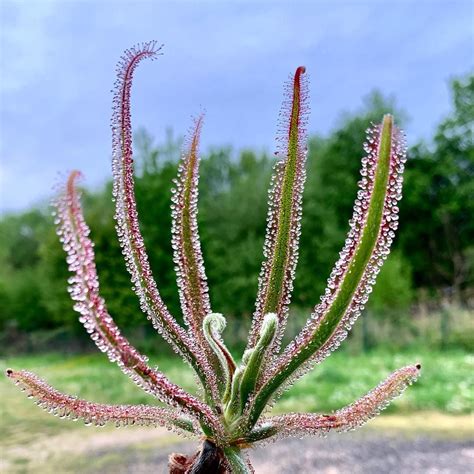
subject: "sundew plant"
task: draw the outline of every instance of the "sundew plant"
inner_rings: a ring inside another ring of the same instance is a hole
[[[172,382],[133,347],[117,327],[100,294],[90,231],[83,217],[76,181],[81,174],[73,171],[55,199],[57,231],[65,251],[70,272],[69,290],[81,322],[99,349],[140,387],[165,405],[111,405],[94,403],[61,393],[29,371],[8,369],[6,374],[40,406],[58,416],[100,426],[110,422],[120,426],[138,425],[163,426],[183,436],[199,438],[201,446],[193,456],[170,454],[169,467],[171,473],[243,473],[254,472],[245,452],[253,446],[293,436],[321,436],[331,431],[346,431],[359,427],[377,414],[418,377],[420,364],[398,369],[359,400],[330,414],[298,413],[270,416],[270,409],[281,394],[340,345],[363,310],[381,267],[388,255],[398,226],[398,202],[401,197],[406,148],[404,137],[389,114],[368,129],[360,181],[346,240],[328,280],[327,287],[301,331],[286,347],[282,346],[297,263],[302,211],[302,194],[305,181],[306,131],[308,112],[308,88],[304,67],[298,67],[286,86],[279,122],[277,159],[270,185],[266,235],[253,320],[245,352],[237,360],[227,348],[222,336],[227,320],[211,306],[198,230],[197,209],[199,170],[198,150],[203,117],[196,119],[183,151],[172,197],[172,246],[184,326],[173,317],[161,297],[150,266],[139,224],[134,189],[130,103],[132,80],[135,69],[143,59],[157,57],[161,49],[153,41],[127,50],[118,64],[112,117],[113,168],[116,229],[131,281],[143,311],[159,333],[194,370],[199,386],[199,396],[194,396]]]

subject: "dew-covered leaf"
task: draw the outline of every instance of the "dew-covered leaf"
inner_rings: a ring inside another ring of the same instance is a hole
[[[291,436],[299,437],[306,436],[324,436],[330,431],[349,431],[361,426],[376,416],[384,409],[410,385],[418,378],[421,366],[417,364],[413,366],[407,366],[396,371],[363,397],[351,404],[328,415],[307,413],[293,413],[264,419],[262,423],[256,426],[254,431],[249,437],[255,441],[260,440],[276,440]]]
[[[163,402],[191,412],[200,418],[202,410],[206,417],[213,417],[211,410],[206,405],[171,382],[158,370],[150,368],[147,363],[148,359],[137,351],[121,333],[107,309],[105,302],[99,292],[99,282],[96,269],[93,244],[89,237],[90,230],[84,219],[79,196],[75,183],[80,173],[74,170],[55,201],[57,232],[67,256],[68,268],[73,275],[69,279],[69,292],[74,303],[74,308],[80,315],[80,320],[100,351],[104,352],[112,362],[116,363],[137,385]]]
[[[286,387],[309,370],[316,363],[320,362],[338,347],[364,308],[381,267],[389,253],[398,223],[398,202],[401,198],[402,175],[406,158],[406,149],[404,136],[393,123],[392,116],[386,115],[381,125],[377,125],[368,130],[368,137],[365,147],[367,154],[362,160],[361,179],[347,238],[339,258],[328,280],[328,287],[305,326],[299,334],[287,347],[268,372],[252,409],[251,419],[255,422],[263,409],[275,392],[280,393]]]
[[[144,426],[163,426],[187,437],[200,434],[199,424],[193,419],[185,416],[178,410],[147,405],[110,405],[90,402],[73,396],[61,393],[31,372],[25,371],[14,371],[7,368],[7,376],[12,379],[29,398],[33,398],[38,406],[59,417],[74,420],[82,419],[86,425],[102,426],[108,423],[114,423],[117,427],[137,425]]]
[[[266,234],[264,245],[264,259],[260,273],[257,300],[247,348],[251,348],[256,344],[265,313],[276,313],[278,317],[278,332],[273,343],[272,351],[277,353],[285,327],[298,257],[298,246],[301,226],[302,196],[306,176],[305,165],[307,152],[306,145],[306,129],[308,113],[308,86],[305,77],[305,67],[299,67],[285,88],[285,99],[280,113],[277,156],[279,161],[275,164],[269,196],[269,204]]]
[[[140,232],[135,194],[132,149],[132,134],[130,104],[131,98],[131,88],[134,71],[139,63],[146,58],[156,58],[160,50],[153,41],[125,51],[117,67],[117,77],[113,102],[112,133],[113,155],[113,192],[116,203],[116,227],[119,240],[125,258],[126,266],[131,276],[133,288],[139,298],[141,307],[158,331],[172,346],[196,371],[207,393],[216,399],[218,395],[215,377],[203,350],[173,318],[162,299],[153,276],[146,251],[144,240]]]

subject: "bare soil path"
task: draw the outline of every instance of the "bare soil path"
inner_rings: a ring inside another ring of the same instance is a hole
[[[345,435],[326,439],[286,440],[251,452],[251,458],[257,474],[275,474],[279,473],[292,474],[302,473],[341,474],[466,474],[474,473],[474,441],[452,441],[417,437],[409,440],[382,436],[367,436]],[[144,456],[142,452],[131,452],[123,458],[121,465],[111,465],[97,469],[78,471],[90,474],[133,474],[166,473],[167,457],[171,449],[181,452],[193,452],[195,445],[184,444],[162,449]]]
[[[474,451],[473,418],[468,416],[450,417],[434,414],[430,417],[439,429],[435,431],[428,421],[429,417],[426,413],[424,420],[421,414],[409,417],[382,417],[370,428],[356,432],[330,436],[324,439],[315,438],[285,440],[249,452],[257,474],[291,474],[302,473],[335,474],[474,474]],[[38,439],[30,443],[11,445],[1,453],[0,472],[6,474],[146,474],[167,473],[167,460],[170,452],[191,453],[197,449],[197,442],[178,442],[178,438],[161,429],[132,428],[120,430],[79,430]],[[422,421],[428,424],[429,430],[421,430]]]

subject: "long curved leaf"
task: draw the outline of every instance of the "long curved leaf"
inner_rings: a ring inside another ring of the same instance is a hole
[[[140,425],[145,426],[164,426],[186,436],[199,435],[199,424],[195,421],[185,417],[177,410],[145,405],[109,405],[90,402],[73,396],[61,393],[31,372],[25,371],[15,371],[11,369],[7,369],[6,375],[11,379],[31,398],[35,399],[36,403],[45,410],[62,418],[68,418],[74,420],[81,419],[88,425],[93,424],[99,427],[111,422],[118,426]]]
[[[79,196],[75,184],[80,175],[78,171],[73,171],[56,201],[58,234],[66,252],[69,269],[73,274],[69,279],[69,292],[75,304],[74,309],[81,314],[80,320],[99,349],[106,354],[111,361],[116,363],[126,375],[130,376],[135,383],[163,402],[189,412],[200,419],[204,417],[217,430],[220,425],[209,407],[168,380],[164,374],[148,366],[148,359],[137,351],[121,333],[107,309],[105,302],[99,292],[99,283],[95,265],[95,257],[92,242],[89,237],[90,230],[83,217]]]
[[[294,413],[266,418],[249,434],[249,439],[253,442],[264,440],[281,439],[291,436],[297,437],[310,436],[324,436],[330,431],[350,431],[363,425],[376,416],[384,409],[410,385],[418,378],[422,366],[418,364],[399,369],[364,396],[350,405],[328,415],[307,413]]]
[[[315,308],[308,322],[301,332],[288,346],[269,371],[251,410],[250,416],[251,424],[255,423],[260,414],[275,392],[281,393],[282,389],[310,369],[313,364],[320,362],[338,347],[363,309],[382,265],[388,254],[398,225],[398,212],[397,201],[401,198],[402,174],[406,157],[406,150],[404,138],[400,131],[394,126],[392,116],[386,115],[381,125],[375,126],[368,131],[368,138],[365,148],[368,154],[362,161],[361,180],[352,218],[350,222],[350,230],[339,259],[331,273],[326,291],[319,304]]]
[[[146,58],[156,58],[160,50],[153,41],[126,51],[117,68],[117,80],[115,86],[114,105],[112,121],[113,168],[114,185],[113,191],[116,202],[116,225],[118,237],[125,257],[126,266],[131,276],[133,287],[140,300],[141,307],[158,331],[173,347],[196,371],[207,393],[216,399],[218,395],[216,381],[203,350],[172,317],[160,295],[150,267],[144,241],[139,228],[138,215],[134,189],[130,102],[133,74],[138,64]]]

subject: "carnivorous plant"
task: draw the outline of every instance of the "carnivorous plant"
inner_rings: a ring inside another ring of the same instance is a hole
[[[152,41],[127,50],[118,64],[114,98],[112,126],[113,168],[116,229],[128,271],[142,309],[159,333],[194,370],[201,389],[200,396],[192,395],[171,381],[157,368],[149,366],[147,357],[133,347],[117,327],[100,294],[92,241],[82,213],[76,182],[80,174],[73,171],[55,199],[57,231],[65,251],[70,272],[69,290],[81,322],[99,349],[140,387],[165,405],[111,405],[94,403],[61,393],[29,371],[8,369],[6,374],[44,409],[63,418],[82,419],[87,423],[100,426],[110,422],[120,426],[131,425],[164,426],[182,435],[201,439],[200,449],[192,456],[170,454],[169,467],[171,473],[247,473],[253,471],[245,451],[255,445],[292,436],[323,435],[330,431],[347,431],[362,425],[377,414],[417,378],[421,366],[417,364],[398,369],[359,400],[330,414],[298,413],[270,416],[269,410],[281,394],[340,345],[363,310],[381,267],[388,254],[398,226],[398,204],[402,191],[402,176],[406,155],[405,139],[389,114],[368,129],[360,181],[346,240],[328,280],[327,288],[300,332],[286,347],[282,346],[297,263],[302,211],[302,196],[305,179],[306,141],[308,109],[308,86],[304,67],[298,67],[285,88],[285,95],[279,121],[277,158],[271,182],[265,241],[255,309],[246,349],[240,359],[235,359],[226,346],[222,336],[227,320],[211,306],[198,230],[197,209],[199,170],[198,148],[203,118],[198,116],[184,147],[172,199],[172,246],[184,326],[171,315],[161,296],[152,273],[140,228],[134,190],[130,102],[133,73],[138,64],[146,58],[156,59],[161,48]]]

